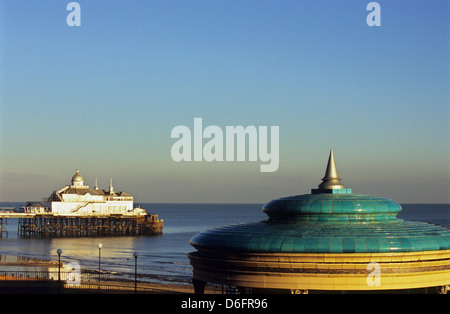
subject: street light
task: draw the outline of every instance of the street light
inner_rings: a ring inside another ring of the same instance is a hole
[[[137,262],[138,256],[139,256],[137,252],[134,252],[133,255],[135,259],[135,294],[137,290]]]
[[[60,248],[57,250],[58,258],[58,281],[60,281],[61,280],[60,271],[61,266],[60,261],[60,257],[62,253],[62,250]]]
[[[99,270],[98,279],[100,285],[100,279],[101,263],[101,253],[102,243],[98,243],[99,255]],[[99,287],[100,289],[100,286]]]

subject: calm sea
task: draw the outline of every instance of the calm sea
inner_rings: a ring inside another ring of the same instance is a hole
[[[261,211],[263,204],[136,204],[152,212],[156,212],[164,222],[164,231],[162,235],[154,236],[111,237],[69,238],[21,238],[17,236],[17,219],[8,219],[8,238],[4,234],[0,241],[0,255],[10,255],[48,260],[58,260],[57,249],[62,249],[61,260],[67,262],[75,261],[79,263],[82,270],[98,270],[99,252],[98,243],[102,243],[102,248],[100,254],[102,271],[107,271],[113,273],[128,273],[133,274],[135,261],[133,255],[134,251],[138,253],[138,269],[140,275],[171,277],[192,276],[192,271],[187,254],[193,250],[188,241],[198,232],[218,226],[237,223],[255,222],[264,220],[268,217]],[[402,204],[403,210],[397,217],[409,221],[423,221],[450,227],[450,204]],[[0,206],[14,206],[18,208],[25,204],[19,203],[0,203]],[[12,270],[9,265],[7,270]]]

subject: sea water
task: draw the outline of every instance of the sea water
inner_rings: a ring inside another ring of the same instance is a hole
[[[133,274],[135,265],[134,252],[138,254],[137,264],[139,274],[166,278],[191,277],[193,272],[186,254],[195,250],[188,242],[196,233],[212,228],[228,224],[255,222],[267,219],[266,215],[261,211],[263,204],[135,204],[147,210],[158,214],[160,219],[164,220],[163,235],[145,236],[89,237],[67,238],[22,238],[17,236],[17,219],[8,219],[8,238],[4,234],[0,241],[0,255],[17,256],[58,261],[57,249],[62,249],[61,260],[67,263],[72,262],[78,262],[82,271],[98,271],[100,258],[101,270],[113,273],[126,273]],[[450,204],[402,204],[403,210],[397,217],[407,221],[422,221],[440,225],[450,228]],[[18,208],[25,204],[19,203],[0,203],[0,206],[14,206]],[[98,243],[102,243],[102,249],[98,248]]]

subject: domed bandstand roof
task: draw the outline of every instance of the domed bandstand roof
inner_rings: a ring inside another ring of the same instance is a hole
[[[398,203],[386,198],[368,195],[352,194],[352,190],[344,187],[337,174],[332,150],[323,182],[309,194],[286,197],[274,200],[266,204],[262,209],[270,218],[260,222],[223,226],[199,233],[191,239],[191,243],[198,251],[189,254],[194,271],[194,282],[201,287],[202,283],[210,282],[233,285],[239,288],[266,289],[284,289],[290,291],[325,290],[391,290],[436,287],[444,291],[450,283],[450,229],[424,222],[407,222],[395,217],[402,209]]]

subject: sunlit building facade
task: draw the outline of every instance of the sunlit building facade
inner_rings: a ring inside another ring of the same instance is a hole
[[[44,213],[46,212],[59,215],[81,215],[104,214],[119,214],[136,213],[139,211],[145,212],[142,209],[134,208],[133,196],[127,193],[114,191],[111,180],[110,185],[108,190],[102,190],[97,187],[91,188],[84,184],[84,180],[79,171],[77,169],[71,180],[71,184],[63,187],[53,192],[46,201],[40,202],[30,202],[25,208],[25,212],[38,213]]]

